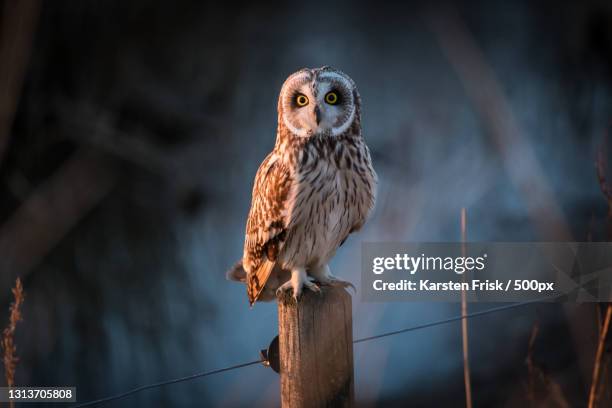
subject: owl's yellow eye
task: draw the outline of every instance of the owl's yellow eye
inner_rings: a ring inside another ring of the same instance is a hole
[[[300,107],[306,106],[308,103],[308,99],[306,96],[302,94],[298,94],[295,100],[297,105]]]
[[[337,103],[338,101],[338,95],[337,93],[332,91],[333,92],[328,92],[325,96],[325,100],[328,104],[333,105]]]

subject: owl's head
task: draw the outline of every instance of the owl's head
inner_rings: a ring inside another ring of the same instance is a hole
[[[333,137],[341,135],[346,132],[359,116],[359,108],[360,98],[353,80],[341,71],[328,67],[311,69],[303,69],[289,76],[283,85],[278,100],[279,119],[290,132],[299,137],[307,137],[318,135]]]

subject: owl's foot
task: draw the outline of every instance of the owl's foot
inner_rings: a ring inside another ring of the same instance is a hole
[[[304,269],[296,269],[292,271],[291,278],[286,282],[278,288],[276,292],[277,296],[281,296],[282,294],[292,290],[293,298],[297,301],[301,295],[304,287],[309,289],[316,293],[320,292],[319,286],[309,277],[307,275]]]
[[[356,293],[356,289],[354,285],[350,282],[348,281],[344,281],[333,276],[331,276],[319,282],[323,285],[326,285],[336,287],[341,287],[346,288],[350,287],[353,291],[355,293]]]
[[[356,293],[356,289],[354,285],[350,282],[342,280],[332,275],[328,264],[321,267],[311,271],[311,275],[322,285],[347,288],[349,287],[352,288],[353,292]]]

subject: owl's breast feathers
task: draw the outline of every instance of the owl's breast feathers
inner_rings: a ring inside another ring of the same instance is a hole
[[[369,151],[361,136],[348,136],[334,137],[292,138],[276,146],[259,167],[253,188],[252,203],[247,222],[243,259],[243,266],[246,273],[247,292],[251,305],[257,300],[275,267],[287,268],[293,266],[305,267],[318,260],[325,262],[346,238],[348,234],[361,228],[375,204],[376,175],[372,166]]]

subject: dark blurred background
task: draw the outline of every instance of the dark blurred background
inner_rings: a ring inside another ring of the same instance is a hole
[[[275,304],[259,304],[250,311],[243,286],[225,280],[224,271],[241,256],[245,222],[255,170],[275,142],[276,99],[284,78],[300,68],[333,65],[354,78],[363,98],[363,128],[380,180],[377,210],[367,226],[339,250],[331,265],[336,274],[359,285],[360,241],[459,241],[459,213],[467,208],[469,241],[570,241],[607,240],[607,206],[594,165],[597,156],[611,157],[604,143],[612,118],[612,4],[608,1],[573,2],[491,1],[452,3],[281,2],[246,6],[196,1],[7,1],[0,3],[0,308],[0,321],[4,326],[16,276],[23,280],[26,294],[22,320],[17,329],[17,385],[75,385],[81,401],[119,392],[135,386],[255,359],[278,331]],[[598,313],[594,305],[536,305],[470,320],[472,376],[475,406],[586,406],[597,336]],[[355,346],[356,397],[360,406],[464,406],[460,325],[454,323]],[[280,380],[269,368],[253,367],[144,392],[109,406],[278,406]],[[354,296],[354,336],[357,338],[459,314],[459,305],[438,303],[363,304]]]

